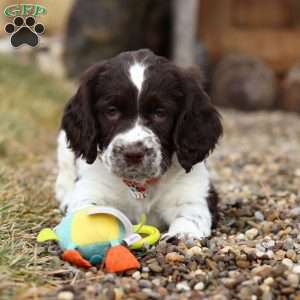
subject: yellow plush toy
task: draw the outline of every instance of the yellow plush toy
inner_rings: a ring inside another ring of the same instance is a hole
[[[135,268],[139,268],[140,264],[130,251],[124,245],[128,246],[132,249],[138,249],[148,245],[153,245],[159,240],[160,236],[158,229],[152,226],[144,225],[145,221],[144,215],[140,224],[133,226],[130,221],[123,213],[116,209],[110,207],[90,206],[86,206],[66,215],[58,225],[54,229],[46,228],[41,231],[37,238],[38,243],[50,240],[57,240],[61,248],[64,250],[63,259],[78,266],[88,268],[94,265],[98,264],[104,260],[107,272],[119,272]]]

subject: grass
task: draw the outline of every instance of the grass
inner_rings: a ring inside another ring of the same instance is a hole
[[[48,288],[58,285],[56,276],[48,277],[49,272],[61,268],[61,262],[57,256],[48,256],[43,247],[39,247],[36,243],[36,236],[41,228],[53,225],[58,221],[60,216],[55,203],[52,190],[54,175],[55,149],[55,139],[63,106],[70,93],[68,85],[42,74],[33,66],[19,64],[13,57],[0,57],[0,211],[0,299],[37,299],[39,293]],[[44,287],[38,289],[39,285]]]

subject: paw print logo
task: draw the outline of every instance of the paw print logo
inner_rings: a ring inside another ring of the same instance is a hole
[[[9,34],[11,34],[11,43],[13,47],[18,47],[24,44],[26,44],[32,47],[35,47],[39,42],[39,35],[42,35],[44,32],[44,25],[40,23],[36,23],[35,19],[31,16],[26,17],[25,22],[23,17],[18,16],[14,18],[13,23],[8,23],[5,27],[5,31]]]

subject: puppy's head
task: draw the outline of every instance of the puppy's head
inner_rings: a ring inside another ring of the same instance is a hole
[[[78,157],[83,157],[88,163],[92,163],[97,159],[101,159],[108,169],[122,178],[141,181],[150,178],[161,176],[170,165],[173,154],[177,154],[178,161],[188,173],[193,165],[205,159],[209,152],[213,150],[222,131],[219,114],[210,103],[196,75],[183,70],[177,67],[164,58],[154,55],[150,50],[140,50],[135,52],[127,52],[101,63],[94,65],[87,70],[81,80],[79,89],[66,106],[62,122],[62,127],[66,132],[70,146]]]

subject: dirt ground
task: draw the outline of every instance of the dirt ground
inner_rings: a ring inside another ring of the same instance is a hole
[[[55,138],[62,108],[71,92],[68,86],[43,75],[29,66],[22,66],[6,58],[0,58],[0,220],[0,299],[59,299],[63,300],[82,299],[205,299],[300,299],[300,117],[296,115],[279,112],[264,112],[247,114],[233,111],[222,111],[225,134],[220,144],[209,161],[213,179],[221,197],[220,209],[221,219],[211,238],[200,241],[180,241],[160,242],[157,246],[137,254],[142,264],[142,269],[118,275],[106,274],[100,269],[93,268],[88,271],[79,270],[60,260],[56,247],[51,244],[37,245],[36,236],[41,228],[55,225],[62,218],[53,196],[53,184],[55,176]]]

